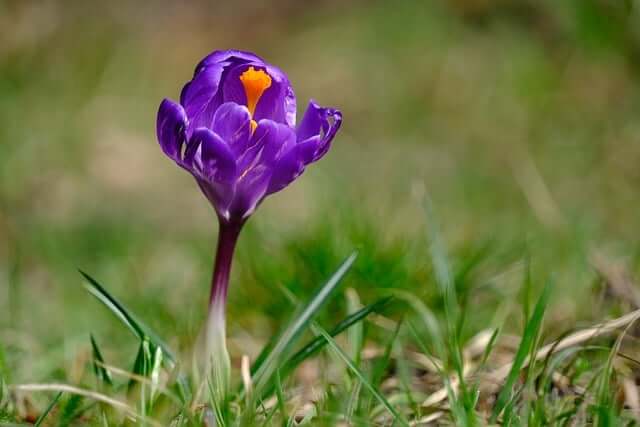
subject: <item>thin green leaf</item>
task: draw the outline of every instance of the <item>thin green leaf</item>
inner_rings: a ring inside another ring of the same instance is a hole
[[[163,359],[163,352],[161,347],[156,347],[152,359],[153,364],[152,365],[150,375],[151,384],[150,391],[150,401],[152,405],[157,396],[160,385],[160,380],[161,370]]]
[[[374,364],[373,371],[371,375],[372,381],[371,379],[372,386],[379,387],[383,379],[384,373],[388,366],[390,361],[394,344],[397,338],[403,322],[402,320],[397,322],[392,335],[389,340],[385,347],[384,353],[380,359]]]
[[[497,418],[511,399],[513,392],[513,387],[516,381],[526,359],[538,335],[549,299],[551,290],[551,279],[545,285],[544,289],[535,306],[531,317],[527,323],[524,332],[509,373],[499,394],[490,419],[490,423],[495,423]]]
[[[285,403],[284,393],[283,389],[280,374],[278,369],[275,375],[275,389],[277,400],[277,407],[281,415],[281,419],[283,420],[283,424],[286,424],[285,421],[288,417],[286,412]]]
[[[408,427],[409,425],[402,415],[396,411],[396,410],[380,392],[367,380],[365,376],[348,356],[337,344],[329,334],[320,327],[316,325],[311,325],[314,332],[322,335],[327,342],[329,346],[334,352],[347,366],[360,381],[364,387],[368,389],[371,394],[385,407],[394,418],[395,422],[396,422],[403,426]]]
[[[61,408],[61,414],[59,418],[59,426],[67,426],[80,415],[79,409],[83,401],[83,396],[73,394],[67,398],[65,402]]]
[[[92,348],[93,362],[93,369],[96,376],[99,381],[113,387],[113,382],[111,374],[104,366],[105,364],[104,359],[92,333],[90,335],[90,339]]]
[[[386,345],[382,357],[377,360],[372,369],[372,373],[370,374],[372,387],[379,388],[382,382],[384,374],[390,362],[393,348],[404,320],[402,317],[397,323],[392,335]],[[371,413],[372,398],[370,395],[364,406],[366,413]]]
[[[137,376],[146,377],[150,374],[151,367],[153,365],[152,356],[154,350],[155,352],[155,347],[152,351],[152,345],[146,337],[140,343],[134,364],[132,369],[132,373]],[[131,389],[137,382],[133,377],[129,382],[129,388]]]
[[[360,355],[364,342],[364,332],[362,323],[358,322],[351,328],[347,332],[348,343],[350,344],[349,355],[355,362],[356,366],[360,366]],[[358,312],[362,307],[359,296],[353,288],[349,288],[345,291],[347,303],[347,309],[348,315]]]
[[[279,338],[273,348],[256,371],[254,376],[255,392],[255,396],[260,396],[263,389],[271,380],[277,366],[284,357],[286,353],[297,340],[302,332],[309,324],[317,312],[328,299],[341,280],[348,271],[357,257],[357,253],[354,252],[346,259],[327,282],[319,289],[311,300],[292,321]]]
[[[58,392],[49,404],[45,410],[38,418],[35,422],[34,425],[35,427],[39,427],[54,407],[55,407],[63,393],[62,392]]]
[[[426,196],[424,204],[429,241],[429,250],[436,281],[444,300],[444,305],[447,328],[449,358],[458,377],[460,391],[459,395],[449,393],[450,400],[452,405],[452,411],[456,417],[458,424],[466,425],[468,421],[466,411],[456,411],[457,400],[467,401],[468,392],[465,382],[462,350],[459,336],[462,324],[456,289],[447,257],[445,246],[441,239],[439,227],[430,199]],[[462,419],[458,418],[457,414],[463,415]],[[473,418],[473,412],[468,415]],[[443,358],[443,363],[448,360]]]
[[[161,347],[168,360],[175,366],[176,360],[175,355],[153,330],[143,323],[127,309],[101,285],[92,277],[80,269],[79,271],[87,282],[85,286],[88,291],[101,302],[129,328],[135,336],[142,340],[147,336],[150,342],[157,346]]]
[[[393,297],[384,297],[365,307],[351,314],[345,318],[328,332],[333,338],[364,319],[370,314],[376,312],[380,312],[392,302]],[[297,352],[291,357],[285,366],[284,372],[289,372],[305,360],[315,354],[327,344],[323,337],[316,337]]]

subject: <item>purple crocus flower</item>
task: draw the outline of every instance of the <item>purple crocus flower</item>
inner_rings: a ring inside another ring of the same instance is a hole
[[[157,121],[157,137],[164,153],[193,175],[200,188],[214,208],[219,219],[220,229],[211,292],[208,336],[215,341],[221,338],[211,338],[211,333],[224,336],[224,312],[229,275],[234,248],[240,229],[264,198],[283,189],[301,175],[307,165],[320,159],[328,150],[342,120],[341,113],[337,109],[321,107],[311,100],[300,123],[296,126],[296,97],[287,76],[280,70],[252,53],[234,50],[214,51],[197,65],[192,80],[183,87],[179,104],[166,98],[160,105]]]

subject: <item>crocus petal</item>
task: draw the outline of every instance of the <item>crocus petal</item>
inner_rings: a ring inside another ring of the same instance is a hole
[[[196,67],[194,75],[198,73],[203,69],[213,64],[229,65],[234,63],[245,62],[264,62],[260,57],[250,52],[238,50],[217,50],[203,58]]]
[[[283,189],[301,175],[305,168],[305,164],[300,153],[300,147],[296,145],[287,152],[275,163],[267,191],[267,194],[271,194]]]
[[[201,127],[208,127],[212,125],[213,115],[222,102],[222,95],[217,93],[224,69],[223,67],[214,65],[197,74],[194,79],[185,85],[181,93],[181,102],[191,122],[190,133],[196,128]]]
[[[190,147],[198,147],[194,155],[194,164],[198,173],[202,179],[210,182],[219,183],[225,183],[232,182],[236,177],[236,172],[235,157],[223,139],[215,133],[206,128],[198,128],[193,133],[190,143]]]
[[[189,136],[193,130],[199,127],[211,127],[214,113],[224,101],[220,89],[221,84],[225,81],[229,70],[237,65],[252,61],[263,62],[259,57],[251,53],[234,50],[215,51],[203,59],[198,65],[195,70],[193,79],[185,85],[182,91],[180,100],[190,120],[191,125],[188,131]]]
[[[237,65],[230,69],[222,84],[223,98],[225,102],[234,102],[239,104],[246,105],[247,101],[244,87],[240,79],[241,74],[245,72],[250,66],[257,70],[264,70],[271,78],[271,86],[264,91],[257,104],[253,117],[254,120],[268,119],[294,127],[296,116],[296,101],[294,92],[288,79],[284,73],[277,68],[262,62],[250,62]]]
[[[272,169],[264,165],[257,165],[245,173],[236,184],[233,202],[229,208],[229,212],[231,216],[242,218],[248,217],[255,209],[265,196],[271,179]]]
[[[298,142],[297,145],[298,152],[302,161],[306,165],[315,161],[318,153],[322,144],[322,138],[320,135],[316,135],[309,138],[301,142]]]
[[[245,151],[251,137],[251,117],[247,107],[230,102],[221,105],[216,111],[213,118],[212,130],[224,140],[236,157]]]
[[[234,200],[230,208],[231,214],[246,217],[252,213],[267,193],[275,165],[286,151],[296,147],[295,133],[289,126],[264,119],[260,121],[250,143],[250,147],[244,155],[238,160],[237,167],[239,177],[235,190]]]
[[[188,123],[186,114],[182,106],[168,99],[165,99],[161,102],[157,116],[157,137],[161,147],[165,154],[171,158],[179,164],[182,162],[181,155],[182,150],[185,139],[185,133]]]
[[[213,183],[195,176],[196,181],[204,195],[205,195],[220,217],[226,219],[230,219],[229,207],[233,199],[234,191],[233,183]]]
[[[342,123],[342,115],[340,111],[330,108],[323,108],[313,101],[310,101],[309,105],[296,131],[298,142],[307,141],[315,137],[319,138],[316,151],[309,160],[305,159],[306,163],[308,163],[319,160],[328,151],[331,142]]]
[[[266,119],[262,119],[259,123],[249,143],[248,149],[237,159],[238,174],[242,175],[245,171],[258,164],[261,164],[270,166],[287,151],[296,144],[295,135],[292,129],[285,125]]]
[[[285,123],[289,126],[293,128],[296,122],[296,99],[294,91],[285,73],[273,65],[266,64],[266,71],[279,86],[279,91],[266,91],[257,105],[254,117],[256,121],[264,118],[274,120],[281,123]]]

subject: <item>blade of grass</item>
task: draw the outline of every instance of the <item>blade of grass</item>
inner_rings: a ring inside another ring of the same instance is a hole
[[[394,343],[398,336],[400,330],[403,323],[403,319],[400,319],[397,323],[392,335],[386,345],[382,357],[374,364],[371,375],[371,383],[374,388],[379,388],[382,382],[385,371],[390,362]],[[364,408],[365,408],[366,413],[370,413],[372,401],[371,395],[366,401]]]
[[[153,330],[143,323],[127,309],[101,285],[92,277],[83,271],[79,270],[80,274],[84,277],[87,282],[85,286],[88,291],[101,302],[129,328],[135,336],[142,340],[147,336],[150,342],[157,346],[161,347],[167,359],[175,366],[176,360],[175,355]]]
[[[254,376],[255,392],[255,396],[261,396],[261,393],[271,380],[274,373],[278,365],[284,357],[287,352],[299,337],[301,333],[308,325],[317,312],[328,299],[341,280],[348,271],[357,257],[357,253],[354,252],[345,260],[332,276],[316,293],[309,303],[301,310],[300,314],[296,316],[276,342],[273,348],[265,358],[263,363],[258,367]]]
[[[35,422],[34,425],[35,427],[39,427],[54,407],[55,407],[63,393],[64,392],[60,391],[55,396],[49,404],[45,410],[38,418]]]
[[[465,410],[470,407],[470,399],[465,382],[462,350],[460,344],[460,332],[462,328],[462,319],[460,313],[456,288],[449,265],[444,244],[441,239],[440,229],[430,198],[426,196],[424,206],[429,242],[429,250],[436,281],[444,300],[444,306],[447,329],[448,358],[443,358],[443,362],[450,360],[458,377],[460,394],[448,393],[453,413],[462,415],[462,419],[456,420],[460,425],[467,425],[469,417],[474,417],[474,412]],[[456,410],[459,404],[464,410]]]
[[[161,426],[161,424],[151,419],[143,417],[139,414],[131,407],[126,403],[97,392],[91,390],[87,390],[66,384],[53,383],[49,384],[18,384],[10,386],[10,389],[17,391],[26,392],[53,391],[63,392],[84,397],[107,404],[122,411],[128,415],[139,420],[142,420],[155,426]]]
[[[490,423],[495,423],[495,421],[511,399],[513,392],[513,387],[516,381],[525,361],[533,346],[541,326],[545,311],[548,304],[551,288],[551,280],[548,280],[535,306],[531,317],[527,323],[522,338],[512,365],[510,371],[500,392],[497,399],[490,418]]]
[[[355,361],[356,366],[360,366],[360,356],[364,341],[364,332],[362,323],[358,322],[351,327],[347,332],[347,337],[350,344],[349,355]],[[353,288],[348,288],[345,293],[346,294],[347,308],[348,315],[358,312],[362,307],[359,296]]]
[[[332,337],[337,336],[354,325],[361,321],[373,312],[381,312],[395,299],[391,296],[384,297],[352,314],[348,316],[341,321],[329,332]],[[322,336],[317,336],[304,346],[292,356],[289,359],[279,371],[280,378],[286,378],[305,360],[317,353],[327,345],[326,341]],[[263,390],[263,396],[273,393],[273,385]],[[294,301],[297,299],[293,296],[290,296]]]
[[[430,198],[425,196],[424,207],[428,235],[429,251],[436,282],[444,301],[444,307],[447,329],[447,342],[448,357],[443,359],[445,370],[450,370],[449,363],[457,375],[459,393],[454,393],[447,375],[443,378],[447,389],[452,412],[457,425],[476,425],[476,415],[473,409],[475,397],[473,393],[468,390],[465,379],[464,370],[464,359],[460,342],[460,335],[464,323],[465,313],[461,311],[455,281],[451,273],[446,248],[441,238],[440,228]],[[469,286],[464,289],[463,301],[469,291]]]
[[[134,364],[132,369],[132,373],[136,376],[138,376],[146,378],[150,371],[152,364],[152,359],[153,346],[148,339],[144,338],[140,343]],[[137,382],[133,377],[129,382],[128,388],[131,389]]]
[[[151,384],[150,391],[150,405],[154,405],[153,404],[158,394],[160,384],[160,380],[161,370],[163,359],[163,353],[161,347],[156,347],[153,356],[152,360],[153,364],[152,365],[150,375]]]
[[[94,338],[93,334],[90,334],[90,338],[92,349],[92,363],[94,372],[99,382],[106,384],[113,387],[113,381],[110,372],[104,367],[105,363],[104,359]]]
[[[596,418],[593,425],[602,426],[620,425],[618,419],[619,405],[612,397],[616,394],[610,390],[611,382],[611,378],[615,376],[613,361],[618,354],[623,340],[625,336],[638,319],[636,319],[628,324],[617,339],[609,354],[607,361],[599,380],[597,395],[597,403],[595,406]]]
[[[276,371],[275,380],[275,388],[277,400],[277,407],[281,415],[282,422],[283,426],[287,424],[286,420],[288,419],[285,406],[285,402],[284,393],[280,376],[279,371]]]
[[[329,333],[333,338],[364,319],[370,314],[374,312],[380,312],[392,302],[393,297],[384,297],[348,316],[336,325]],[[305,360],[319,351],[327,344],[323,337],[316,337],[297,352],[291,357],[285,366],[284,372],[289,372]]]
[[[311,325],[314,332],[321,335],[327,341],[328,345],[334,352],[347,366],[363,385],[389,412],[394,417],[394,421],[403,426],[408,427],[409,425],[402,415],[396,411],[396,410],[380,392],[367,380],[365,376],[348,356],[337,344],[329,334],[322,328],[316,325]]]

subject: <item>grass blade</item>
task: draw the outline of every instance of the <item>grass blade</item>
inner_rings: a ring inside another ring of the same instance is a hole
[[[110,372],[104,367],[105,363],[104,359],[94,338],[93,334],[90,334],[90,339],[92,348],[93,362],[92,362],[95,375],[99,382],[106,384],[113,387],[113,381]]]
[[[49,404],[45,410],[38,418],[35,422],[34,425],[35,427],[39,427],[51,411],[56,405],[63,393],[60,390],[55,396]]]
[[[362,323],[358,322],[351,328],[347,331],[347,339],[350,344],[349,355],[355,362],[356,366],[360,366],[361,352],[364,342],[364,332]],[[359,296],[353,288],[349,288],[345,291],[347,303],[347,311],[348,315],[358,312],[362,307]]]
[[[276,369],[278,364],[283,358],[288,349],[292,346],[303,330],[308,326],[312,319],[320,308],[328,299],[334,290],[348,271],[357,257],[357,253],[354,252],[346,259],[327,282],[319,289],[311,300],[292,321],[277,341],[256,372],[254,376],[255,392],[255,396],[260,396],[263,389],[270,381]]]
[[[144,324],[139,320],[128,310],[101,285],[92,277],[81,270],[78,270],[87,282],[85,285],[86,289],[109,309],[118,318],[141,340],[148,338],[151,343],[162,348],[163,352],[166,357],[173,365],[177,362],[173,352],[167,346],[151,328]]]
[[[366,306],[346,317],[333,328],[329,332],[330,336],[335,337],[364,319],[370,314],[374,312],[380,312],[389,305],[394,298],[390,296],[382,298],[369,305]],[[327,343],[323,337],[318,336],[303,347],[290,358],[285,367],[284,372],[289,372],[305,360],[320,351]]]
[[[549,299],[551,288],[551,281],[549,280],[546,284],[541,295],[538,300],[531,316],[525,327],[525,330],[509,373],[499,394],[490,419],[490,423],[495,423],[497,418],[511,399],[513,393],[512,389],[518,377],[520,371],[537,338]]]
[[[313,324],[312,329],[326,340],[329,346],[334,352],[347,366],[358,379],[364,387],[368,389],[371,394],[388,410],[398,424],[407,427],[409,426],[408,422],[404,419],[388,401],[366,378],[364,374],[358,369],[354,363],[348,356],[336,343],[330,335],[320,327]]]

